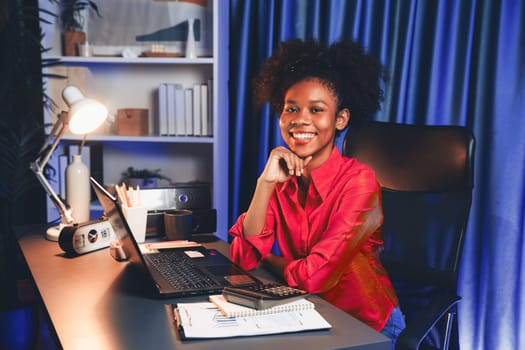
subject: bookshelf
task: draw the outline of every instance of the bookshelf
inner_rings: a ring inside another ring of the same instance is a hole
[[[46,92],[59,106],[54,108],[44,107],[45,123],[53,123],[59,110],[66,108],[59,94],[64,85],[70,84],[79,86],[85,95],[105,103],[114,119],[121,108],[140,108],[148,110],[149,134],[138,136],[123,136],[115,134],[115,123],[106,125],[86,138],[86,145],[102,145],[102,180],[104,184],[116,184],[121,178],[121,174],[130,166],[136,168],[161,169],[161,173],[169,177],[175,182],[210,182],[213,208],[217,210],[217,236],[227,240],[228,218],[228,64],[229,13],[228,2],[217,0],[208,0],[205,16],[210,20],[200,28],[209,31],[210,50],[196,58],[174,57],[122,57],[118,55],[95,55],[90,57],[62,56],[60,24],[50,17],[51,24],[43,25],[44,37],[42,42],[45,47],[52,49],[42,57],[60,60],[61,64],[46,72],[61,72],[68,76],[67,80],[49,79],[45,82]],[[178,83],[186,87],[210,81],[212,95],[210,101],[211,136],[165,136],[159,134],[158,116],[159,112],[157,89],[161,83]],[[72,144],[79,143],[81,138],[67,134],[61,141],[62,153]],[[57,6],[46,0],[39,0],[40,6],[58,14]],[[58,218],[58,214],[52,204],[48,203],[48,222]],[[104,21],[104,13],[100,3],[95,1],[101,10]],[[90,42],[90,46],[96,48],[97,42]],[[136,0],[133,4],[141,3],[148,0]],[[201,32],[203,42],[206,33]],[[146,12],[144,20],[149,20]]]

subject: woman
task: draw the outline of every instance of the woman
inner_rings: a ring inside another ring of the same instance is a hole
[[[380,188],[372,169],[352,158],[343,157],[334,145],[335,136],[347,127],[351,120],[354,124],[378,111],[383,94],[380,84],[385,77],[382,65],[375,59],[365,53],[362,47],[352,42],[340,42],[326,48],[313,40],[304,42],[296,39],[281,44],[274,54],[263,63],[262,69],[255,81],[255,93],[260,104],[268,101],[274,111],[279,112],[281,134],[288,147],[278,147],[272,150],[260,176],[248,210],[240,216],[230,230],[233,239],[231,247],[232,259],[248,270],[262,264],[280,276],[290,285],[320,296],[331,303],[391,338],[393,343],[405,325],[396,294],[378,256],[384,243],[381,238],[382,213]],[[271,248],[278,243],[280,256],[273,254]]]

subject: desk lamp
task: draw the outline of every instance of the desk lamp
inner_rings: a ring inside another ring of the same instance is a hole
[[[58,241],[59,236],[63,227],[72,225],[75,221],[73,217],[71,208],[58,196],[49,183],[45,176],[43,171],[51,156],[55,150],[67,127],[73,134],[84,135],[90,133],[102,124],[108,116],[108,110],[104,105],[92,99],[85,98],[77,87],[71,86],[66,86],[61,93],[64,100],[69,108],[68,112],[62,111],[59,115],[36,160],[30,164],[30,167],[54,204],[57,208],[60,214],[61,222],[58,226],[50,227],[46,233],[46,239],[54,241]]]

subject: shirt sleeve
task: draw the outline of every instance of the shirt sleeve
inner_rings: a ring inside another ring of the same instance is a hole
[[[289,285],[300,287],[312,293],[320,293],[328,291],[338,284],[343,275],[357,253],[365,252],[367,247],[372,248],[374,241],[373,235],[378,231],[377,244],[383,244],[378,233],[383,220],[380,188],[374,176],[359,176],[354,181],[350,181],[343,189],[321,238],[310,250],[306,257],[291,261],[284,270],[284,277]]]
[[[263,257],[270,253],[275,240],[275,235],[272,229],[274,220],[271,213],[267,214],[266,223],[262,231],[257,235],[246,238],[243,233],[243,224],[246,214],[247,213],[243,213],[239,217],[234,225],[230,229],[228,233],[234,237],[230,246],[230,253],[232,261],[238,264],[244,269],[249,270],[255,268]]]

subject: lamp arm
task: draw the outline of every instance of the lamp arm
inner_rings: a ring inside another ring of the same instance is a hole
[[[59,211],[61,218],[61,222],[64,224],[72,224],[74,221],[71,210],[62,200],[56,193],[51,186],[44,175],[42,169],[37,161],[30,164],[31,170],[32,170],[50,198]]]
[[[36,161],[42,170],[49,160],[49,159],[56,148],[60,140],[64,134],[67,123],[67,112],[61,112],[58,116],[57,120],[39,152],[38,157]],[[51,140],[53,142],[51,145]]]
[[[50,158],[57,146],[65,131],[65,125],[62,120],[65,115],[63,113],[59,118],[52,131],[46,141],[37,159],[29,165],[30,167],[52,201],[59,211],[61,218],[61,222],[65,224],[72,224],[74,221],[71,210],[56,193],[49,183],[44,175],[44,169]],[[49,144],[54,137],[53,143],[50,146]]]
[[[59,114],[58,117],[57,121],[53,126],[38,154],[41,155],[48,148],[51,141],[55,138],[57,134],[57,130],[61,130],[58,128],[63,128],[63,123],[61,118],[62,114]],[[62,112],[60,113],[64,113],[66,112]]]

